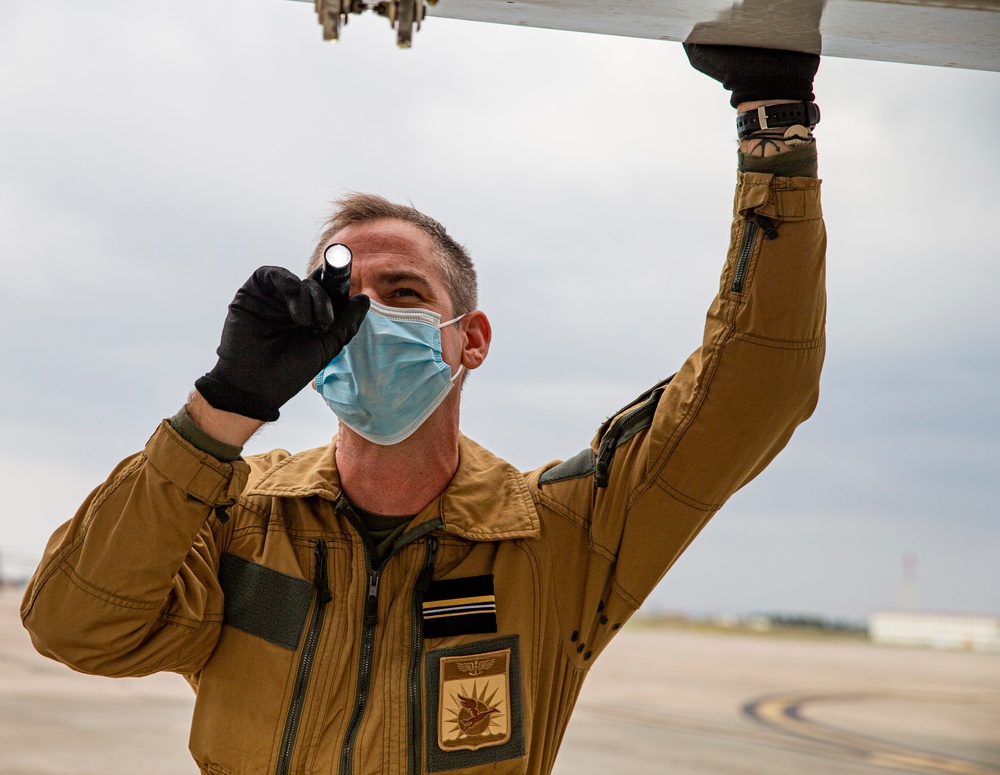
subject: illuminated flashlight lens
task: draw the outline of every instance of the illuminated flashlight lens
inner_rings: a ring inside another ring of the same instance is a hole
[[[352,254],[350,249],[345,245],[337,243],[329,246],[325,251],[324,255],[325,259],[330,266],[334,268],[342,268],[348,265],[352,259]]]

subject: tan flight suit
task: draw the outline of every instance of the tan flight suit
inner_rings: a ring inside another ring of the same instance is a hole
[[[187,443],[167,422],[159,427],[143,451],[125,460],[53,537],[23,600],[22,616],[38,651],[82,671],[110,676],[137,676],[165,670],[185,674],[198,692],[189,747],[204,773],[549,773],[588,667],[726,499],[763,469],[815,407],[824,352],[824,231],[817,180],[744,172],[739,179],[731,243],[718,294],[709,310],[703,343],[671,379],[655,387],[604,425],[590,448],[568,461],[523,474],[466,438],[461,439],[459,470],[446,490],[413,520],[384,563],[374,569],[350,506],[342,496],[332,445],[294,455],[282,451],[225,464]]]

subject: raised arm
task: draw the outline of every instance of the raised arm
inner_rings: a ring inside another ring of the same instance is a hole
[[[761,116],[769,128],[748,132],[742,141],[730,243],[717,296],[709,309],[702,343],[675,374],[605,422],[589,450],[541,474],[537,481],[539,503],[552,512],[553,558],[561,567],[579,567],[587,574],[582,597],[568,584],[558,601],[563,616],[587,646],[581,653],[595,656],[620,624],[628,618],[703,527],[733,493],[756,476],[787,443],[796,427],[810,416],[816,404],[825,349],[825,230],[821,213],[815,149],[810,123],[779,127],[782,137],[775,137],[775,124],[788,120],[789,105],[804,116],[813,115],[811,85],[819,57],[781,52],[759,52],[725,47],[687,47],[693,64],[734,90],[732,102],[743,114],[760,106],[780,105]]]

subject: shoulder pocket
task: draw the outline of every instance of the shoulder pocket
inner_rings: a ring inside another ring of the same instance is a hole
[[[627,441],[640,431],[648,428],[651,424],[660,398],[666,385],[673,379],[673,374],[655,385],[609,419],[603,424],[599,432],[600,442],[595,464],[595,487],[608,487],[611,464],[617,447]]]

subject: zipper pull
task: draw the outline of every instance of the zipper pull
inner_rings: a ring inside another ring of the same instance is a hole
[[[610,473],[610,466],[616,450],[620,433],[620,428],[613,425],[601,442],[595,464],[595,486],[599,488],[605,488],[609,485]]]
[[[772,219],[761,215],[751,209],[747,211],[746,219],[757,224],[763,232],[765,237],[769,240],[777,239],[778,233],[775,223]]]
[[[425,595],[429,591],[436,563],[436,557],[439,544],[437,537],[430,536],[427,540],[427,546],[428,552],[426,561],[417,582],[416,589],[421,595]]]
[[[331,601],[332,595],[329,589],[327,554],[327,544],[321,539],[317,539],[314,552],[315,556],[315,564],[314,583],[320,603],[325,604]]]
[[[380,580],[380,573],[376,570],[371,570],[368,581],[368,589],[365,608],[364,626],[373,626],[377,624],[378,608],[378,592]]]

